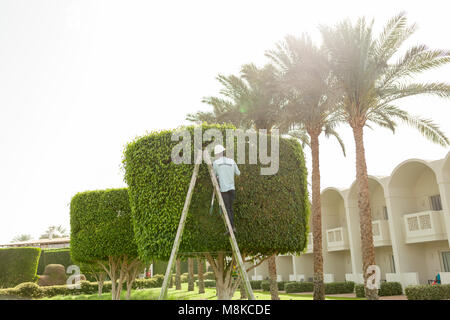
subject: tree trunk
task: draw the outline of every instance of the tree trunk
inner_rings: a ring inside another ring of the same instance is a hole
[[[98,295],[100,296],[102,295],[103,285],[106,277],[106,273],[100,272],[99,271],[97,279],[98,289]]]
[[[276,256],[274,253],[268,260],[268,269],[270,282],[270,286],[271,300],[280,300],[278,293],[277,275],[276,264]]]
[[[372,265],[375,265],[375,254],[373,242],[372,224],[372,220],[369,195],[369,188],[365,154],[363,135],[363,126],[356,125],[352,127],[355,141],[356,153],[356,177],[357,183],[358,203],[360,223],[361,245],[363,265],[363,272],[366,295],[366,299],[374,300],[378,299],[377,289],[369,289],[367,286],[367,280],[370,275],[367,274],[367,268]]]
[[[194,259],[192,258],[188,258],[188,291],[194,291]]]
[[[175,282],[176,290],[181,290],[181,261],[179,257],[177,260],[176,258],[176,271]]]
[[[126,270],[126,283],[127,287],[126,298],[128,300],[130,300],[131,296],[131,292],[132,290],[133,284],[138,275],[139,271],[142,267],[142,265],[137,258],[130,263],[130,264],[126,265],[127,269]]]
[[[325,298],[323,278],[323,265],[322,242],[322,228],[320,188],[320,178],[319,155],[319,140],[320,130],[313,131],[308,131],[311,138],[312,168],[312,218],[313,248],[314,270],[314,300],[324,300]]]
[[[207,253],[205,255],[210,265],[214,272],[216,280],[216,284],[217,300],[231,300],[236,290],[239,283],[238,280],[233,283],[232,274],[233,267],[235,263],[234,259],[229,263],[226,262],[226,257],[223,252],[219,252],[216,259],[212,258],[211,254]]]
[[[205,293],[204,278],[204,259],[203,259],[199,257],[197,258],[198,266],[198,290],[199,294]]]
[[[249,298],[248,297],[245,289],[245,287],[242,279],[240,282],[239,288],[240,290],[240,298],[241,300],[245,300]]]

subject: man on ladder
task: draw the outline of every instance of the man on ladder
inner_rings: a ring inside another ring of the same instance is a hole
[[[234,178],[235,174],[240,176],[240,172],[234,160],[230,158],[225,157],[224,154],[225,148],[221,145],[216,145],[214,148],[214,152],[216,160],[213,162],[213,166],[214,172],[219,182],[220,190],[227,212],[232,228],[234,233],[236,233],[234,222],[233,203],[235,198],[235,189]],[[228,229],[224,234],[229,234]]]

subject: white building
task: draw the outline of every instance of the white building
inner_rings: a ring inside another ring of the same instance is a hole
[[[403,162],[394,169],[390,176],[384,177],[369,176],[369,183],[376,264],[381,268],[381,281],[397,281],[402,283],[403,287],[413,284],[426,284],[435,279],[436,275],[440,274],[442,283],[450,283],[450,151],[444,159],[430,161],[411,159]],[[356,185],[354,182],[349,189],[341,190],[334,188],[325,188],[321,194],[322,210],[324,277],[324,282],[347,281],[363,282],[361,245]],[[277,256],[278,281],[312,281],[313,275],[312,238],[310,233],[308,240],[308,246],[301,256]],[[251,279],[265,279],[267,275],[267,264],[264,263],[250,272]]]

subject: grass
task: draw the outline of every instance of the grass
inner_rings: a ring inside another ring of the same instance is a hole
[[[182,290],[169,289],[168,294],[168,300],[217,300],[215,288],[205,288],[205,294],[198,294],[198,288],[196,287],[194,291],[187,291],[187,283],[182,283]],[[97,294],[85,295],[87,294],[60,296],[56,296],[49,298],[44,298],[44,300],[111,300],[111,293],[105,293],[100,296]],[[152,289],[133,290],[131,294],[131,300],[156,300],[158,299],[161,288],[150,288]],[[281,300],[312,300],[312,295],[304,294],[292,294],[280,293],[279,295]],[[270,300],[270,292],[260,291],[254,291],[255,298],[258,300]],[[327,296],[325,300],[365,300],[361,298],[337,297],[333,296]],[[240,294],[238,290],[233,296],[233,300],[236,300],[240,298]],[[127,292],[122,291],[121,299],[125,301],[125,293]]]

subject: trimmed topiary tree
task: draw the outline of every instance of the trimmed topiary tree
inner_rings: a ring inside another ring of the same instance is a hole
[[[123,282],[127,281],[127,299],[138,270],[142,267],[141,263],[138,257],[131,218],[131,211],[126,188],[95,191],[89,191],[76,194],[72,199],[70,208],[71,220],[71,255],[73,260],[81,263],[98,264],[105,270],[112,282],[112,300],[119,300]]]
[[[273,175],[260,175],[260,169],[270,165],[254,164],[238,164],[241,174],[236,180],[236,200],[234,206],[237,242],[244,259],[252,261],[257,265],[273,254],[300,253],[305,248],[309,207],[306,178],[307,174],[301,146],[296,140],[281,138],[279,142],[279,171]],[[179,144],[178,140],[172,141],[172,134],[186,129],[190,136],[183,136],[194,146],[194,131],[200,131],[200,135],[208,129],[215,128],[226,137],[225,130],[233,127],[216,125],[203,125],[200,129],[193,126],[182,128],[178,131],[172,130],[151,133],[128,144],[124,152],[125,180],[128,184],[136,241],[140,257],[147,260],[153,259],[167,260],[170,255],[193,169],[193,164],[177,164],[173,162],[171,156],[173,148]],[[226,230],[223,221],[218,212],[217,203],[211,215],[209,211],[213,189],[207,166],[201,164],[180,247],[180,255],[191,256],[195,253],[203,253],[214,271],[219,299],[227,299],[232,296],[239,280],[234,283],[230,273],[235,259],[226,259],[230,254],[231,248],[228,238],[223,234]],[[202,148],[211,143],[211,139],[203,139]],[[194,147],[186,155],[193,161]],[[249,143],[244,143],[248,160]],[[269,143],[267,154],[271,154],[271,144]],[[262,138],[271,138],[258,134]],[[224,145],[224,141],[215,141]],[[257,138],[257,146],[261,146]]]
[[[38,263],[41,252],[41,248],[29,247],[22,247],[18,248],[4,248],[0,249],[0,288],[9,288],[14,287],[24,282],[33,282],[37,280],[37,271]]]

